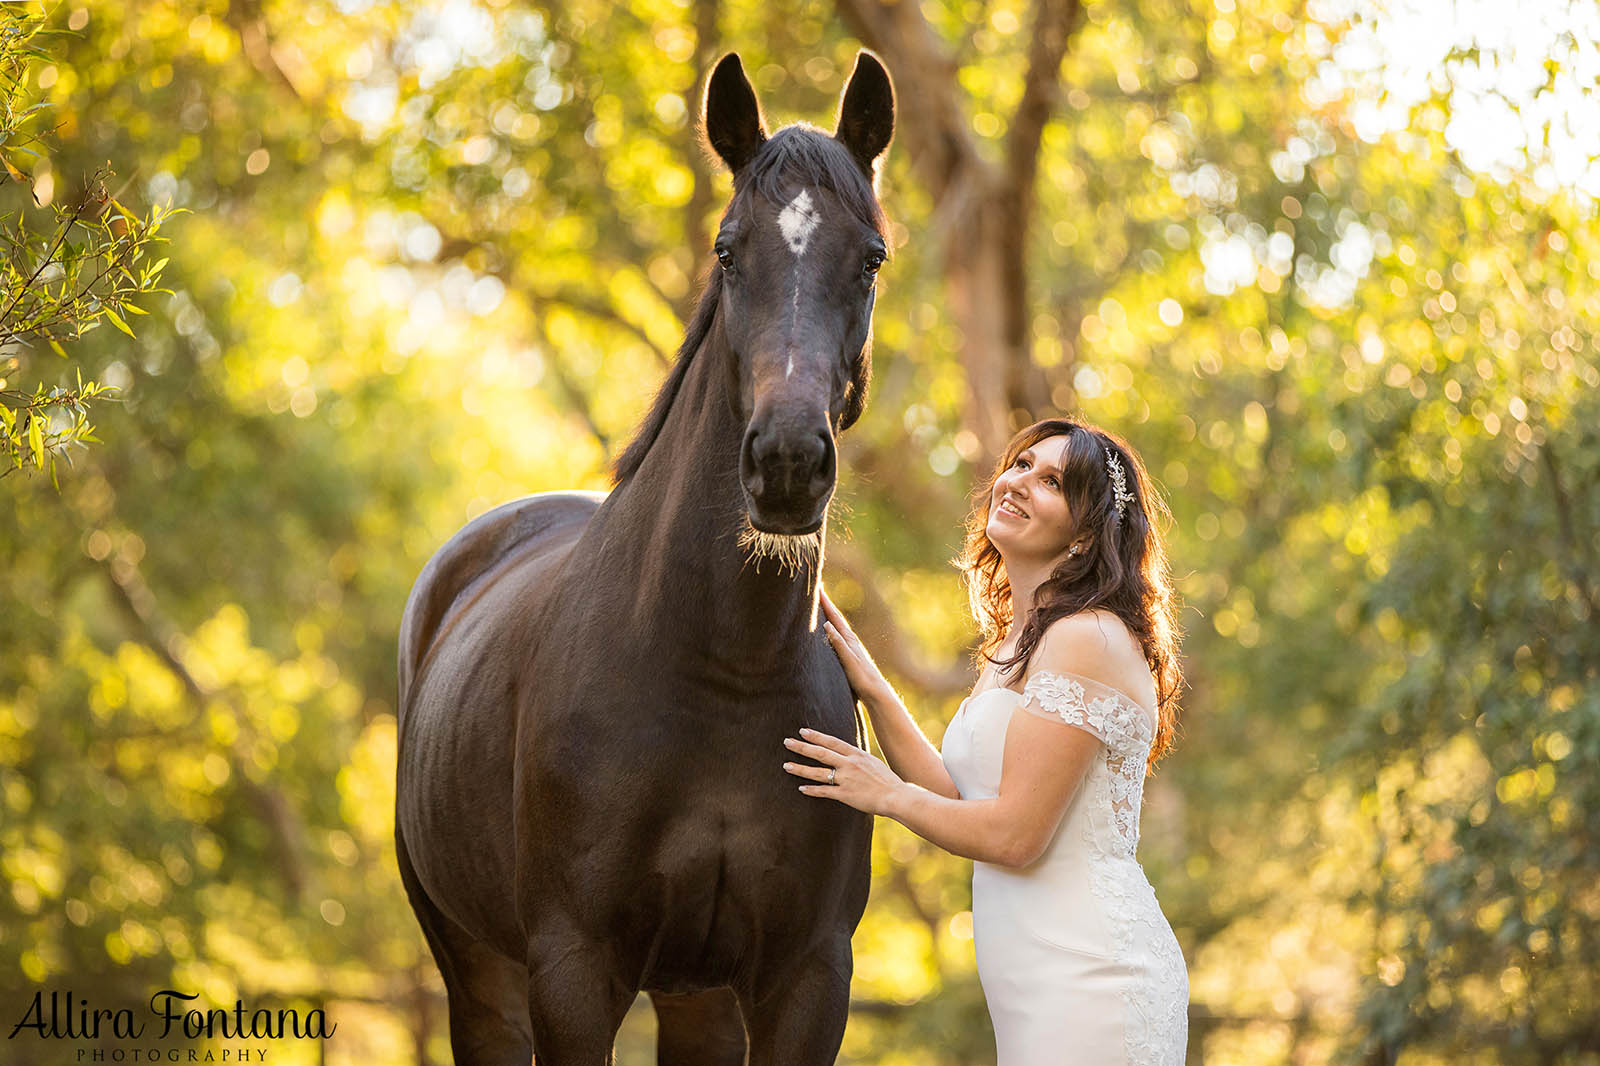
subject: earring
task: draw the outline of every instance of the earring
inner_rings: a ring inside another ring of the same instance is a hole
[[[1081,554],[1082,549],[1080,545],[1073,545],[1069,550],[1069,555],[1074,556]]]

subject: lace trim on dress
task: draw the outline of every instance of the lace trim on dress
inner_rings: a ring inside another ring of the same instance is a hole
[[[1118,690],[1090,679],[1068,674],[1038,672],[1031,675],[1023,688],[1024,706],[1031,702],[1046,713],[1092,733],[1114,751],[1126,755],[1142,750],[1146,753],[1153,738],[1153,729],[1149,712]]]
[[[1154,729],[1148,712],[1116,690],[1092,680],[1071,675],[1041,672],[1031,675],[1023,689],[1023,709],[1087,731],[1106,745],[1105,765],[1109,776],[1110,806],[1117,843],[1114,853],[1131,860],[1136,854],[1143,779]]]

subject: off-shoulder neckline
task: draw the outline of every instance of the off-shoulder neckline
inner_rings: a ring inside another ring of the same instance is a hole
[[[1154,711],[1140,700],[1136,699],[1120,688],[1082,675],[1052,671],[1040,671],[1036,676],[1048,676],[1064,678],[1100,687],[1121,697],[1146,714],[1155,715]],[[957,715],[972,700],[994,692],[1007,692],[1022,698],[1026,693],[1003,685],[995,685],[972,694],[963,699],[958,708]]]

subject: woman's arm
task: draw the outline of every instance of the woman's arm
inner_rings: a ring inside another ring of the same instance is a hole
[[[866,709],[874,733],[889,765],[900,778],[938,796],[959,800],[960,793],[946,771],[941,754],[928,739],[880,671],[841,613],[823,591],[821,595],[825,632],[845,671],[853,691]]]
[[[1086,731],[1062,726],[1036,715],[1016,713],[1007,730],[1000,794],[991,800],[965,800],[938,795],[901,779],[880,760],[843,740],[804,729],[801,740],[786,739],[788,749],[823,763],[821,768],[786,762],[785,770],[808,781],[799,789],[808,795],[832,799],[870,813],[887,815],[941,848],[962,856],[1008,867],[1027,867],[1043,853],[1101,743]]]
[[[887,815],[946,850],[973,859],[1013,867],[1027,866],[1043,854],[1095,757],[1105,750],[1102,741],[1082,727],[1018,708],[1007,727],[999,794],[993,799],[969,801],[939,796],[900,779],[880,761],[843,740],[806,730],[802,740],[786,739],[788,749],[824,764],[819,768],[786,762],[786,771],[808,782],[799,788],[808,795],[832,799],[870,813]],[[1053,623],[1029,664],[1029,677],[1036,672],[1069,673],[1098,680],[1107,673],[1105,640],[1092,616],[1077,616]]]
[[[1014,713],[1007,732],[999,796],[989,800],[955,801],[903,787],[891,793],[884,813],[943,849],[965,857],[1012,868],[1023,868],[1035,862],[1049,845],[1094,756],[1102,747],[1099,741],[1083,731],[1063,729],[1034,715]]]

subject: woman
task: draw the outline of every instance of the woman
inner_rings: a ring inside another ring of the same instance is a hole
[[[1181,678],[1166,555],[1153,517],[1163,506],[1130,446],[1103,431],[1070,419],[1038,422],[1015,437],[975,504],[961,561],[983,637],[981,676],[944,735],[942,755],[925,737],[835,606],[823,596],[826,632],[871,720],[888,764],[838,738],[806,730],[786,747],[821,764],[784,763],[806,794],[894,818],[931,842],[973,860],[974,937],[978,968],[996,1033],[999,1066],[1181,1066],[1185,1056],[1188,993],[1184,959],[1135,856],[1143,777],[1171,742]]]

